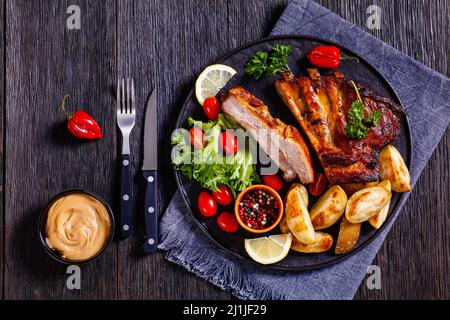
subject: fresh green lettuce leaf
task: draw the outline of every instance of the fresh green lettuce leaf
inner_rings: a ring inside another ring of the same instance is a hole
[[[257,150],[251,147],[253,140],[246,142],[246,146],[241,146],[236,154],[229,156],[224,156],[219,148],[219,138],[222,131],[228,129],[240,129],[241,127],[231,118],[223,114],[219,114],[218,120],[205,122],[199,121],[189,117],[188,122],[189,127],[198,126],[205,132],[204,137],[206,144],[202,149],[194,150],[190,145],[188,130],[179,130],[172,135],[172,144],[174,147],[172,150],[172,161],[176,166],[188,179],[197,181],[205,188],[212,191],[217,191],[220,186],[228,186],[235,196],[244,189],[260,180],[256,170],[256,164],[253,163],[253,156],[250,150]]]

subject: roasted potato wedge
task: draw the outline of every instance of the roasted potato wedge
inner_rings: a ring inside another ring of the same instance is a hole
[[[347,201],[347,196],[344,190],[339,186],[336,185],[329,188],[320,198],[314,205],[310,211],[310,215],[313,226],[315,230],[319,230],[327,228],[337,222],[344,212],[346,207]]]
[[[342,254],[350,251],[358,241],[360,235],[361,223],[355,223],[357,224],[350,223],[344,215],[340,225],[338,237],[336,242],[335,253],[338,254]]]
[[[407,167],[399,151],[392,145],[387,145],[380,153],[380,173],[382,180],[389,180],[392,186],[392,190],[398,192],[407,192],[411,190],[410,181],[410,175]]]
[[[391,199],[391,192],[386,189],[386,188],[378,186],[371,187],[365,188],[353,194],[348,200],[347,205],[345,211],[345,215],[348,221],[352,223],[360,223],[368,220],[378,212],[386,206]]]
[[[310,206],[309,205],[309,196],[307,188],[302,184],[298,183],[293,183],[289,189],[289,191],[293,189],[293,188],[297,188],[301,195],[306,207]],[[285,200],[286,203],[286,200],[287,194],[284,200]]]
[[[297,185],[290,189],[286,197],[285,213],[287,225],[294,236],[299,241],[306,244],[313,244],[316,240],[315,233],[308,210],[303,199],[300,186]]]
[[[298,191],[299,191],[303,201],[307,209],[309,205],[309,197],[307,188],[303,185],[299,183],[295,183],[294,186],[294,187],[298,187]]]
[[[289,233],[290,231],[289,227],[288,227],[286,219],[286,215],[283,215],[282,219],[280,220],[279,227],[281,232],[284,233]]]
[[[377,185],[377,186],[382,187],[389,191],[390,192],[392,191],[392,187],[390,181],[388,180],[384,180],[380,182]]]
[[[377,213],[369,219],[369,222],[374,228],[379,229],[386,219],[387,215],[389,211],[390,204],[390,200],[387,205]],[[389,191],[391,191],[391,185],[389,181],[390,180],[384,180],[377,185],[385,188]]]
[[[380,182],[378,181],[372,181],[374,182],[358,183],[349,183],[340,185],[347,195],[349,197],[355,193],[356,192],[362,189],[368,187],[375,186]]]
[[[298,187],[298,189],[306,206],[307,207],[308,207],[309,201],[308,192],[305,186],[299,183],[295,183],[291,185],[290,189],[295,188],[293,187]],[[279,224],[280,231],[283,233],[287,233],[291,231],[290,230],[287,224],[286,219],[286,215],[284,214]],[[285,201],[286,203],[286,198]]]
[[[333,242],[333,238],[330,234],[323,232],[317,231],[315,232],[316,238],[316,242],[312,244],[304,244],[300,242],[294,237],[293,238],[291,246],[291,250],[303,253],[315,253],[324,252],[328,250],[332,247]]]

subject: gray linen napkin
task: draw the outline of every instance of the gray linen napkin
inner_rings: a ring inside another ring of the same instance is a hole
[[[223,252],[207,239],[191,219],[180,196],[178,191],[172,200],[160,223],[161,237],[160,249],[167,250],[167,259],[184,267],[197,275],[243,299],[351,299],[354,295],[396,217],[392,221],[378,238],[363,250],[342,262],[328,268],[304,272],[291,272],[265,271],[252,265],[245,265]],[[293,0],[288,6],[274,28],[272,34],[299,34],[316,36],[331,40],[350,48],[374,65],[388,80],[397,92],[407,111],[411,123],[413,140],[413,163],[410,169],[413,186],[447,127],[450,119],[450,80],[442,75],[403,54],[312,1],[306,0]]]

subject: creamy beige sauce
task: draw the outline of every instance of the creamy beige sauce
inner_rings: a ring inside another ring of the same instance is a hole
[[[95,255],[102,250],[106,243],[110,234],[111,222],[110,217],[106,208],[98,199],[86,194],[79,193],[65,196],[57,200],[49,209],[46,224],[46,232],[48,245],[59,252],[64,259],[80,261],[88,259]]]

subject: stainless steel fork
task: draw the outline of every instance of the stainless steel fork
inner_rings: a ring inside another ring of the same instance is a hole
[[[135,124],[136,113],[135,110],[135,98],[134,83],[133,79],[122,80],[118,80],[117,87],[117,96],[116,100],[117,108],[117,124],[122,134],[122,145],[121,168],[121,186],[120,195],[121,199],[120,214],[120,220],[121,234],[122,238],[126,238],[130,236],[133,228],[132,191],[131,167],[130,148],[130,142],[129,140],[130,134]]]

